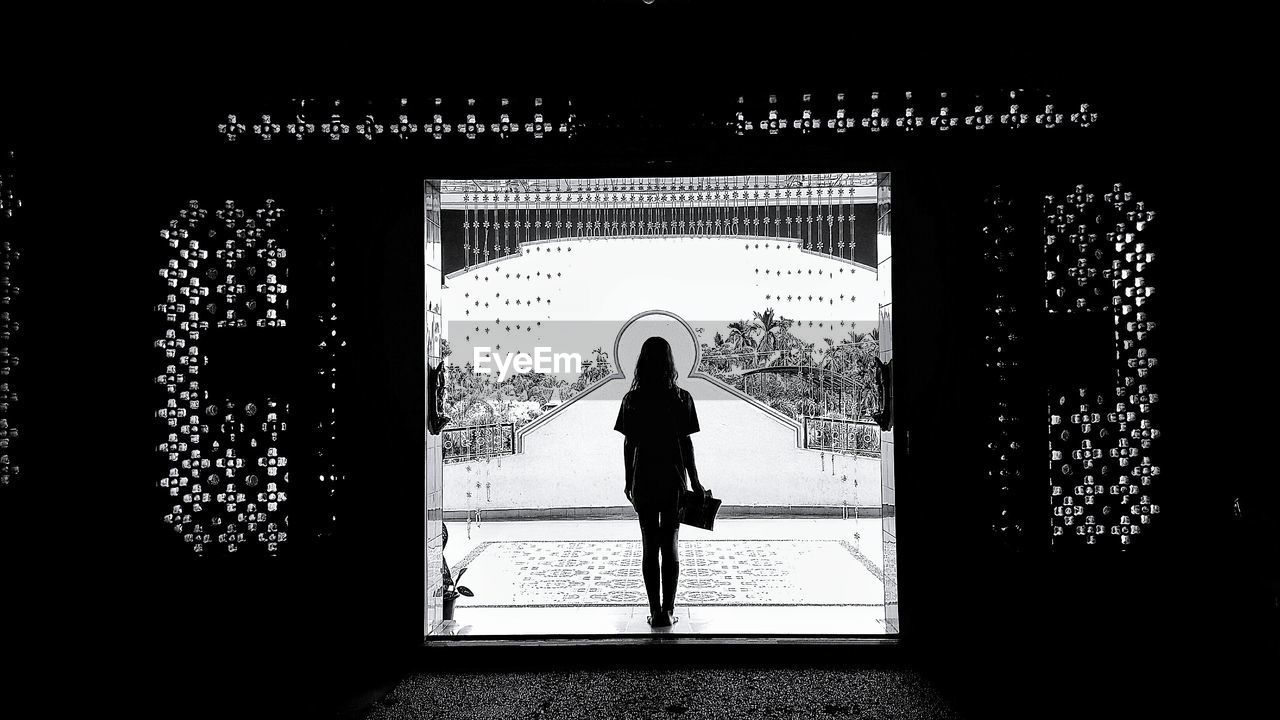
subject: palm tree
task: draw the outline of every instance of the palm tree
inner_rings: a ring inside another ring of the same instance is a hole
[[[736,349],[752,342],[754,334],[756,330],[755,326],[751,320],[741,320],[732,322],[728,326],[730,331],[728,339],[732,343]]]
[[[826,369],[833,369],[835,358],[836,349],[834,340],[830,338],[822,338],[827,346],[821,350],[821,361],[819,366]]]
[[[856,372],[868,361],[876,356],[878,349],[878,329],[874,327],[871,331],[864,333],[859,332],[855,329],[849,329],[848,338],[840,341],[849,348],[850,371]]]
[[[790,333],[790,328],[795,324],[794,320],[779,315],[777,321],[780,326],[781,330],[778,335],[779,340],[785,348],[787,344],[787,339],[795,339],[795,336]]]
[[[757,353],[763,353],[767,344],[770,350],[778,349],[779,342],[785,335],[787,329],[795,322],[775,314],[773,308],[768,308],[762,313],[757,311],[753,312],[755,317],[754,324],[756,328],[762,331],[762,335],[756,346]]]

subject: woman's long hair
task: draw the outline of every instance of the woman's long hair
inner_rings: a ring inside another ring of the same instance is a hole
[[[643,343],[635,368],[631,390],[649,394],[656,394],[675,389],[677,376],[671,346],[665,339],[659,336],[652,336]]]

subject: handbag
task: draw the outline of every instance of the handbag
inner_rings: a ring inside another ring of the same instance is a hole
[[[713,497],[709,489],[705,489],[704,493],[688,490],[682,490],[682,500],[679,512],[679,522],[685,524],[710,531],[714,529],[715,518],[722,501]]]
[[[680,523],[710,531],[714,528],[715,518],[722,501],[713,497],[710,490],[704,487],[705,492],[701,493],[684,488],[683,483],[687,481],[687,471],[679,439],[677,437],[677,452],[681,462],[682,478],[681,500],[678,514]]]

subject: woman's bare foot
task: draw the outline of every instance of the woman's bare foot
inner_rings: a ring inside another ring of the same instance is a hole
[[[673,623],[670,615],[661,609],[647,618],[648,624],[654,628],[661,628],[670,627]]]

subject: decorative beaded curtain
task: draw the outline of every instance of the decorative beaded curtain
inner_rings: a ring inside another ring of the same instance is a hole
[[[858,237],[854,230],[857,189],[875,187],[875,173],[768,176],[716,176],[681,178],[626,178],[449,182],[443,189],[446,209],[462,210],[463,271],[521,252],[522,244],[569,238],[586,239],[645,236],[725,236],[784,239],[798,242],[803,250],[854,263],[866,254],[857,251],[859,241],[874,253],[874,238]]]

